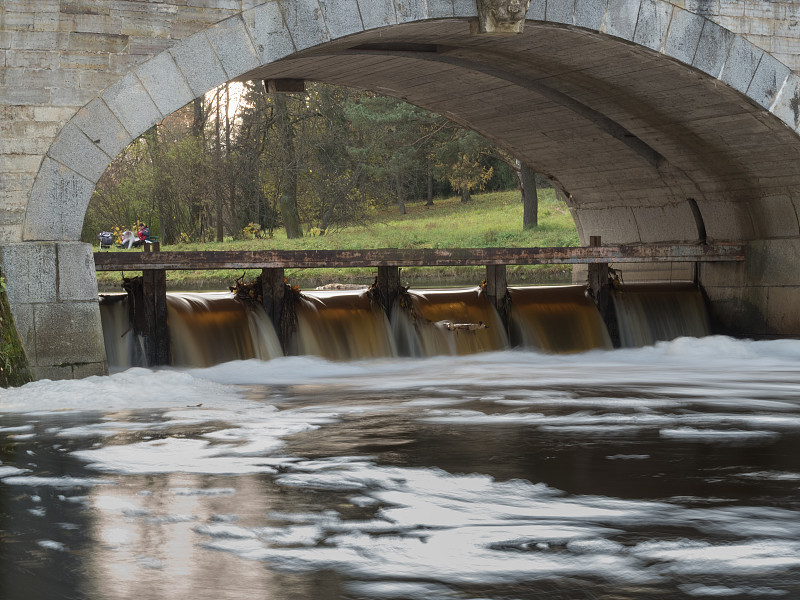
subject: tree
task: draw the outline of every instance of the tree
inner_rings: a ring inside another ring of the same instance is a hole
[[[436,173],[441,177],[447,179],[454,190],[460,193],[462,202],[469,202],[472,190],[481,189],[491,177],[493,172],[493,167],[487,167],[481,159],[491,151],[491,145],[487,140],[475,132],[459,128],[454,128],[449,140],[439,146],[436,159]]]
[[[297,204],[297,195],[298,181],[294,139],[295,135],[294,128],[289,111],[286,94],[281,93],[273,94],[273,99],[275,110],[275,128],[281,150],[278,167],[280,172],[279,195],[280,210],[287,236],[290,239],[303,237],[303,232]]]
[[[535,173],[528,165],[520,161],[517,161],[523,206],[523,229],[535,228],[538,224],[538,198]]]

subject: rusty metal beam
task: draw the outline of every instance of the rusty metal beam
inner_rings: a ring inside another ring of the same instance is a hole
[[[499,265],[572,264],[652,262],[699,262],[744,261],[744,245],[732,244],[702,245],[651,244],[647,245],[610,245],[595,247],[521,248],[323,250],[206,251],[196,252],[98,252],[94,254],[96,271],[135,271],[156,269],[175,270],[204,270],[286,268],[330,268],[396,266],[400,267],[421,266],[466,266]]]

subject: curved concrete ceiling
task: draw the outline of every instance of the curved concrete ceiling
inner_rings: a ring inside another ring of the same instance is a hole
[[[414,23],[361,33],[318,46],[249,72],[238,79],[301,78],[366,89],[398,97],[446,116],[480,132],[551,179],[569,198],[583,239],[595,234],[610,242],[696,241],[706,235],[711,241],[797,236],[799,232],[795,203],[800,185],[800,136],[752,99],[702,72],[649,49],[591,31],[530,21],[522,34],[508,37],[470,36],[468,19]]]

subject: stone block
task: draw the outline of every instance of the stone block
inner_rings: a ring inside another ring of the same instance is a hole
[[[735,89],[744,94],[750,85],[764,51],[758,48],[741,36],[735,36],[731,45],[728,58],[723,69],[720,79]]]
[[[531,0],[526,17],[527,20],[544,21],[546,16],[546,8],[547,0]]]
[[[165,52],[156,56],[136,69],[136,74],[161,113],[165,115],[171,114],[193,100],[195,96],[184,78],[183,74],[180,70],[169,52]]]
[[[641,0],[609,0],[606,12],[606,16],[604,24],[604,33],[627,40],[633,39],[637,24],[637,18],[640,8]]]
[[[57,301],[57,249],[55,243],[19,243],[0,246],[0,265],[7,278],[7,293],[10,304],[36,304]]]
[[[206,31],[206,35],[222,65],[227,75],[228,79],[232,79],[261,65],[261,60],[248,34],[241,17],[236,16],[215,25]]]
[[[204,33],[200,32],[181,41],[169,50],[183,74],[194,96],[197,97],[226,82],[228,78],[223,68]]]
[[[770,333],[766,321],[767,310],[768,288],[758,287],[733,287],[729,286],[709,287],[703,286],[708,303],[712,333],[717,334],[756,337],[764,336]]]
[[[428,19],[428,4],[427,0],[395,0],[395,12],[398,23],[410,22]]]
[[[770,111],[792,128],[796,130],[800,130],[800,77],[794,73],[790,73],[781,89],[779,94]]]
[[[699,281],[705,287],[736,286],[742,286],[746,285],[746,271],[745,264],[740,262],[720,262],[718,263],[709,262],[705,263],[699,263]]]
[[[154,38],[146,36],[131,36],[129,46],[129,54],[134,55],[145,55],[149,57],[155,56],[171,48],[178,40],[167,38]]]
[[[60,64],[60,56],[58,52],[52,51],[40,51],[8,50],[5,55],[5,64],[7,68],[22,67],[40,69],[56,69]]]
[[[767,309],[767,326],[769,330],[778,332],[783,336],[800,336],[800,312],[797,308],[800,304],[800,286],[791,286],[789,287],[771,287],[769,291]]]
[[[691,209],[688,203],[652,207],[647,206],[632,208],[637,225],[641,241],[648,243],[655,242],[694,243],[698,241],[697,227],[693,217]]]
[[[122,76],[133,70],[148,60],[151,57],[147,55],[135,55],[126,53],[124,54],[113,54],[109,55],[109,66],[108,73]]]
[[[708,240],[712,243],[716,241],[731,241],[752,239],[754,234],[752,221],[746,206],[739,202],[711,201],[702,204],[702,209]]]
[[[12,33],[10,49],[19,50],[41,50],[48,51],[63,50],[67,49],[68,42],[68,38],[67,34],[60,32],[15,31]]]
[[[97,90],[82,88],[55,88],[51,90],[51,98],[50,103],[55,106],[71,107],[74,111],[91,101],[97,94]]]
[[[331,39],[337,39],[355,33],[363,31],[363,26],[360,14],[357,0],[319,0],[319,5]]]
[[[100,97],[95,99],[77,113],[73,121],[88,137],[92,142],[98,146],[109,156],[113,158],[120,154],[132,139],[130,135]]]
[[[78,32],[72,32],[68,34],[68,50],[95,53],[120,53],[126,50],[128,46],[128,36],[117,34],[89,33]]]
[[[727,59],[729,50],[734,38],[734,34],[711,21],[707,20],[704,25],[694,60],[692,65],[715,78],[719,78]]]
[[[571,25],[573,24],[575,8],[575,0],[547,0],[545,11],[545,20],[549,22],[559,23]]]
[[[693,62],[705,19],[697,15],[675,7],[664,47],[664,53],[669,56],[689,65]]]
[[[130,73],[109,88],[102,94],[102,98],[108,107],[121,123],[132,138],[136,138],[162,119],[164,115],[160,112],[135,74]]]
[[[627,207],[614,207],[610,208],[583,210],[578,214],[584,236],[601,236],[603,243],[613,244],[636,243],[641,242],[640,235],[633,211]]]
[[[72,301],[76,300],[85,301],[97,300],[98,292],[92,244],[77,242],[61,242],[57,244],[58,301]]]
[[[107,53],[100,53],[96,54],[92,53],[78,52],[69,51],[60,53],[60,67],[66,69],[80,69],[105,70],[109,68],[109,57]]]
[[[17,243],[22,241],[23,229],[23,224],[21,220],[19,223],[14,223],[10,222],[0,222],[0,244],[5,243]],[[24,221],[24,213],[22,216]]]
[[[76,14],[74,18],[74,26],[73,30],[76,32],[89,33],[98,33],[122,35],[123,33],[122,28],[123,24],[128,19],[121,19],[117,17],[112,17],[108,15],[82,14]]]
[[[755,199],[750,202],[750,213],[754,224],[755,234],[757,238],[797,237],[800,233],[800,228],[795,207],[788,194],[784,195],[777,194],[761,198]]]
[[[285,23],[288,28],[297,51],[329,41],[330,37],[318,0],[294,0],[281,2],[281,8]]]
[[[166,38],[170,35],[173,22],[171,18],[162,14],[134,14],[122,19],[120,33],[124,35],[133,36],[145,36]]]
[[[71,365],[72,369],[72,379],[80,379],[92,376],[103,376],[108,375],[108,368],[107,361],[103,359],[103,362],[79,363]]]
[[[8,86],[0,85],[0,105],[45,105],[50,104],[52,93],[50,89],[12,86]]]
[[[575,0],[575,4],[574,25],[597,31],[602,28],[603,18],[604,18],[607,4],[606,0]]]
[[[765,52],[762,56],[753,78],[747,90],[746,94],[756,102],[765,108],[769,109],[775,100],[790,72],[789,68],[779,62]]]
[[[430,18],[445,18],[453,16],[453,4],[452,0],[428,0],[428,13]]]
[[[657,0],[642,0],[635,31],[633,41],[641,45],[660,52],[663,48],[673,8],[670,4]]]
[[[796,267],[800,258],[800,239],[789,239],[757,240],[748,244],[747,257],[747,281],[749,285],[775,286],[800,285],[800,271]]]
[[[37,366],[69,366],[80,363],[101,363],[105,361],[105,351],[98,301],[89,302],[52,303],[36,305],[34,309],[35,342],[37,362]],[[69,357],[69,363],[65,362],[65,357]]]
[[[365,30],[389,26],[397,23],[397,18],[395,12],[394,4],[392,0],[358,0],[362,22]]]
[[[263,4],[245,13],[243,17],[245,23],[260,55],[262,64],[267,64],[284,57],[294,52],[294,45],[284,23],[277,1]]]
[[[48,152],[48,156],[66,166],[90,181],[96,182],[104,172],[112,159],[87,137],[85,133],[72,123],[68,123],[62,130]]]
[[[33,186],[27,212],[23,236],[26,241],[47,240],[75,240],[79,239],[87,206],[95,187],[94,183],[82,177],[73,171],[46,157]]]
[[[453,13],[455,17],[477,18],[478,15],[477,10],[477,6],[475,0],[453,0]]]
[[[0,156],[0,173],[6,174],[9,173],[28,173],[35,172],[38,168],[42,157],[34,155],[22,154],[5,154]]]
[[[72,14],[81,15],[85,14],[94,15],[110,15],[110,0],[60,0],[60,12],[67,14]]]

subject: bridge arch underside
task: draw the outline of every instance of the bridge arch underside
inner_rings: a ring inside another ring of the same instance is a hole
[[[677,263],[647,268],[624,266],[625,280],[699,280],[709,298],[716,332],[757,337],[800,335],[800,317],[794,307],[800,299],[800,273],[792,267],[800,252],[800,228],[797,215],[800,198],[800,136],[766,108],[775,106],[782,82],[774,72],[740,74],[732,63],[719,80],[653,50],[593,31],[528,21],[521,36],[490,38],[466,35],[468,23],[451,20],[404,25],[349,37],[252,70],[238,79],[306,79],[366,89],[397,97],[436,112],[478,131],[532,167],[565,193],[584,245],[596,234],[606,243],[707,242],[747,242],[749,256],[745,264],[703,264],[698,269]]]
[[[607,33],[547,21],[528,20],[522,34],[507,36],[471,35],[472,15],[411,22],[336,36],[295,22],[290,28],[271,2],[188,37],[134,69],[76,113],[49,148],[32,189],[19,242],[0,248],[0,260],[9,276],[9,297],[38,378],[82,377],[106,369],[90,246],[78,242],[86,208],[95,184],[113,156],[160,119],[226,80],[304,79],[350,86],[395,96],[437,112],[478,131],[545,176],[566,195],[583,242],[599,234],[605,243],[705,242],[747,242],[746,263],[703,263],[696,273],[676,264],[645,272],[624,267],[625,283],[641,278],[677,281],[697,277],[709,298],[715,332],[745,336],[800,336],[800,312],[793,309],[800,299],[800,227],[797,214],[800,201],[800,78],[765,52],[707,20],[662,2],[653,4],[671,18],[655,29],[639,28],[634,17],[625,37],[608,34],[610,12],[601,21]]]

